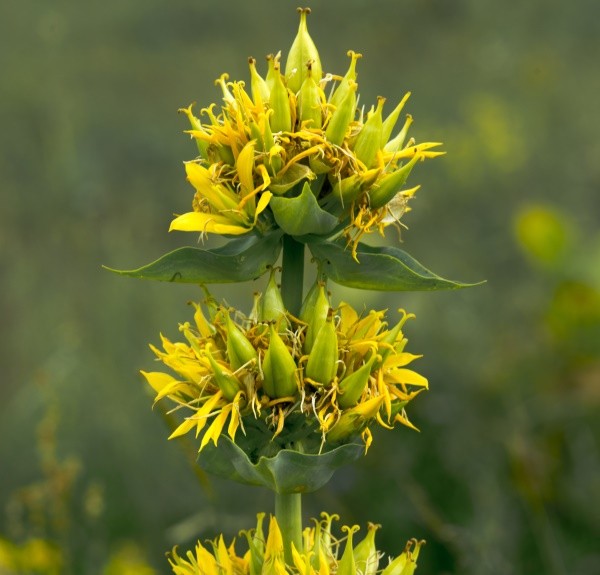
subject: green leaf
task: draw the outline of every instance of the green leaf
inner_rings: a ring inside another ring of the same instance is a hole
[[[307,454],[287,449],[280,450],[274,457],[260,457],[257,463],[253,463],[245,452],[227,436],[221,435],[217,446],[210,442],[199,455],[199,463],[202,468],[213,474],[247,484],[267,487],[279,493],[306,493],[315,491],[327,483],[336,469],[357,460],[364,454],[364,444],[349,443],[322,454]]]
[[[183,283],[197,283],[201,284],[242,282],[257,278],[267,271],[268,267],[275,263],[281,250],[281,232],[277,232],[261,238],[252,237],[233,240],[220,248],[210,249],[183,247],[166,254],[150,264],[134,270],[117,270],[106,267],[109,271],[134,278]]]
[[[324,210],[319,206],[309,184],[305,183],[300,195],[294,198],[274,197],[270,200],[270,206],[276,221],[280,228],[286,233],[293,236],[301,236],[309,234],[315,234],[320,235],[330,233],[338,224],[337,218]]]
[[[286,170],[283,176],[273,178],[268,188],[268,190],[277,196],[281,196],[282,195],[304,179],[313,180],[316,176],[312,170],[307,166],[295,163]]]
[[[322,263],[322,270],[332,281],[348,287],[382,291],[431,291],[469,287],[480,284],[466,284],[445,279],[435,274],[420,264],[407,253],[397,248],[389,247],[373,247],[359,242],[357,249],[358,262],[353,259],[350,249],[342,239],[331,242],[314,243],[309,246],[314,257]]]

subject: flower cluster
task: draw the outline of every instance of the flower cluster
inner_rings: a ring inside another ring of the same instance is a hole
[[[403,324],[412,316],[401,310],[401,319],[393,326],[388,325],[383,310],[360,314],[346,302],[332,309],[324,281],[317,281],[306,296],[298,318],[285,311],[273,270],[264,294],[256,294],[253,312],[247,317],[238,312],[231,314],[229,309],[209,297],[206,302],[209,315],[207,319],[200,304],[195,304],[195,325],[185,322],[179,326],[187,342],[174,343],[162,336],[163,351],[151,346],[157,357],[178,375],[174,376],[161,372],[142,372],[156,393],[156,401],[167,397],[175,403],[175,409],[187,409],[187,415],[170,437],[177,437],[193,430],[197,436],[203,432],[200,451],[211,441],[216,445],[223,430],[234,442],[239,429],[246,436],[246,428],[251,427],[255,443],[274,449],[301,443],[304,452],[322,452],[326,444],[332,446],[352,441],[361,433],[367,449],[372,440],[369,424],[376,422],[389,429],[397,422],[413,428],[404,411],[406,404],[428,386],[426,378],[405,367],[418,357],[404,351],[407,341],[402,332]]]
[[[394,559],[390,559],[384,568],[379,567],[383,554],[376,549],[375,536],[378,526],[369,523],[367,535],[355,546],[353,542],[354,533],[359,530],[359,526],[341,527],[348,534],[341,538],[335,537],[332,532],[332,522],[340,518],[336,515],[321,514],[321,521],[314,520],[314,527],[304,529],[301,549],[292,548],[293,564],[285,562],[282,535],[275,517],[271,517],[266,542],[263,530],[264,513],[260,513],[256,529],[241,532],[247,541],[248,550],[242,557],[235,551],[235,540],[227,547],[222,536],[204,546],[198,541],[194,552],[188,551],[185,558],[178,555],[176,548],[170,553],[169,561],[176,575],[251,575],[270,574],[283,575],[297,573],[304,575],[374,575],[378,573],[385,575],[413,575],[423,541],[412,540],[407,543],[404,552]]]
[[[443,154],[433,149],[442,144],[434,142],[417,143],[406,135],[413,119],[408,114],[399,131],[393,132],[410,92],[383,118],[384,97],[368,110],[358,107],[357,61],[362,55],[349,51],[350,65],[344,76],[323,72],[318,52],[307,30],[306,19],[309,9],[300,9],[300,25],[282,73],[280,53],[268,57],[268,72],[264,78],[260,76],[254,59],[250,58],[250,92],[243,81],[230,82],[226,73],[217,81],[224,95],[220,111],[215,111],[215,104],[201,110],[204,121],[194,115],[191,106],[183,110],[191,124],[190,134],[196,140],[199,152],[198,158],[185,164],[187,178],[196,191],[191,212],[180,215],[171,224],[172,230],[231,235],[239,235],[254,231],[262,235],[278,227],[291,234],[276,198],[297,198],[307,185],[316,203],[315,210],[322,225],[303,232],[328,238],[343,232],[355,258],[358,241],[365,234],[396,224],[408,209],[407,202],[419,187],[402,190],[415,162]]]

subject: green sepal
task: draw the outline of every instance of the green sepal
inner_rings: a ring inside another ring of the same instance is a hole
[[[236,239],[219,248],[209,249],[182,247],[166,254],[150,264],[134,270],[117,270],[104,266],[107,270],[129,277],[179,283],[196,283],[200,284],[221,283],[234,283],[252,280],[262,275],[276,262],[281,250],[281,232],[276,232],[260,238],[253,237]]]
[[[338,219],[324,210],[319,206],[308,182],[305,182],[300,195],[294,198],[272,197],[269,204],[277,223],[284,232],[293,236],[301,236],[309,234],[321,235],[330,233],[338,225]]]
[[[432,291],[465,288],[479,285],[484,282],[468,284],[444,279],[427,269],[405,252],[397,248],[389,247],[374,247],[359,242],[356,250],[358,262],[353,257],[344,240],[337,240],[333,242],[312,243],[308,246],[316,259],[321,261],[324,274],[334,282],[347,287],[380,291]]]
[[[227,436],[222,435],[217,446],[210,443],[203,450],[199,458],[199,463],[202,468],[213,474],[246,484],[266,487],[278,493],[307,493],[315,491],[327,483],[337,469],[355,461],[364,455],[364,444],[349,443],[322,454],[307,454],[287,449],[280,450],[274,457],[261,456],[257,463],[253,463],[245,452]]]

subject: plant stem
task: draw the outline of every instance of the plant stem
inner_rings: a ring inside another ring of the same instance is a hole
[[[282,265],[281,288],[282,296],[286,309],[292,314],[297,317],[299,314],[303,297],[304,261],[304,244],[296,241],[291,236],[285,235],[283,241],[283,252]]]
[[[283,301],[287,310],[296,317],[299,315],[303,297],[304,263],[304,244],[298,242],[286,234],[283,239],[283,247],[281,289]],[[275,513],[282,535],[286,564],[293,565],[292,544],[300,551],[302,547],[302,524],[301,493],[285,494],[275,493]]]
[[[288,565],[293,565],[292,548],[292,541],[297,550],[302,550],[302,526],[301,497],[301,493],[284,494],[276,493],[275,506],[275,515],[282,534],[284,549],[285,560]]]

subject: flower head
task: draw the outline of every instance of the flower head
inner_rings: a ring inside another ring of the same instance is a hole
[[[338,226],[322,228],[321,235],[328,236],[344,233],[355,257],[356,245],[362,236],[390,225],[399,225],[403,214],[409,210],[408,202],[418,188],[403,189],[415,162],[440,155],[437,142],[417,143],[406,135],[413,118],[408,115],[398,131],[393,133],[410,93],[406,94],[390,113],[384,114],[385,98],[379,98],[375,106],[358,108],[357,61],[362,55],[349,51],[350,64],[345,76],[323,72],[318,51],[308,32],[306,24],[308,9],[302,9],[299,29],[282,74],[279,54],[268,56],[268,71],[265,78],[259,75],[254,58],[250,58],[250,92],[243,81],[231,81],[225,73],[217,81],[224,97],[219,111],[214,104],[201,110],[200,118],[195,115],[191,106],[181,111],[187,115],[192,129],[188,132],[198,143],[199,157],[186,164],[187,178],[196,191],[191,211],[174,218],[170,229],[241,236],[252,231],[263,233],[282,225],[278,204],[271,203],[272,197],[297,198],[307,183],[318,204],[318,209],[338,219]]]
[[[282,536],[275,517],[270,518],[266,541],[263,534],[264,512],[258,516],[256,529],[240,532],[247,542],[248,551],[239,556],[234,541],[227,547],[222,536],[204,545],[199,541],[193,551],[188,551],[184,557],[180,556],[175,547],[170,554],[169,561],[175,575],[257,575],[261,573],[315,575],[360,573],[364,575],[412,575],[415,571],[420,550],[425,541],[409,540],[403,552],[395,558],[389,558],[387,564],[381,565],[384,555],[375,547],[375,536],[379,525],[369,524],[366,536],[354,545],[355,533],[360,530],[358,526],[342,526],[342,535],[337,536],[332,533],[332,524],[340,517],[322,512],[320,520],[313,519],[314,526],[304,529],[301,548],[293,548],[293,564],[287,564],[284,558]]]
[[[325,283],[317,282],[307,295],[300,315],[297,319],[282,308],[273,272],[265,294],[258,296],[254,311],[249,317],[229,309],[209,297],[205,305],[209,312],[210,322],[205,317],[202,305],[195,304],[194,326],[187,321],[179,326],[185,341],[174,343],[162,336],[162,350],[151,346],[158,358],[176,374],[142,372],[156,393],[156,401],[168,398],[185,417],[170,437],[175,437],[194,431],[197,437],[201,434],[200,451],[211,441],[216,445],[223,432],[235,442],[240,431],[254,450],[258,445],[271,450],[301,442],[306,453],[318,453],[362,436],[367,448],[372,441],[370,426],[373,422],[390,429],[397,423],[414,428],[405,412],[405,406],[429,385],[425,378],[407,367],[417,356],[404,351],[407,342],[402,330],[405,322],[413,316],[401,310],[401,319],[394,325],[388,325],[385,311],[372,311],[362,315],[345,302],[331,309]]]

